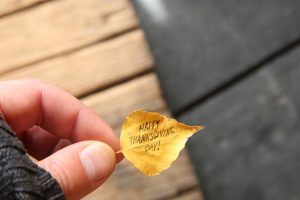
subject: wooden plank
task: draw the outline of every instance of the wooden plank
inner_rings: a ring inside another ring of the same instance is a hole
[[[18,1],[12,0],[1,0],[0,3],[0,16],[16,11],[20,9],[22,9],[34,4],[45,1],[47,0],[16,0]]]
[[[161,82],[165,97],[172,111],[176,112],[181,110],[191,103],[206,95],[211,91],[243,72],[280,49],[300,38],[300,28],[299,24],[300,12],[300,1],[296,0],[274,1],[268,1],[254,0],[250,1],[230,0],[223,1],[215,0],[205,1],[207,0],[188,0],[184,1],[180,0],[166,1],[156,4],[156,9],[149,9],[148,4],[143,0],[134,0],[141,23],[152,47],[152,51],[156,61],[157,72],[163,81]],[[160,15],[157,14],[159,9]]]
[[[25,67],[0,75],[0,79],[16,79],[29,77],[39,79],[61,88],[77,96],[98,89],[102,88],[140,73],[148,70],[153,67],[153,60],[149,51],[142,31],[138,30],[127,34],[126,34],[115,39],[92,46],[88,48],[85,48],[71,54],[65,55],[26,67]]]
[[[92,95],[88,97],[82,99],[82,102],[90,107],[94,110],[112,127],[117,128],[123,121],[126,116],[131,112],[137,109],[144,109],[152,111],[157,110],[161,110],[166,108],[166,104],[161,96],[161,93],[156,75],[152,73],[141,77],[130,81],[126,83],[111,88],[105,91],[98,93]]]
[[[135,168],[127,161],[125,160],[119,164],[115,172],[109,180],[101,187],[84,199],[93,199],[112,200],[110,199],[134,200],[141,199],[141,195],[146,200],[163,199],[167,197],[174,196],[180,191],[197,186],[197,181],[187,155],[185,151],[183,151],[170,169],[155,177],[146,177]],[[157,79],[155,74],[151,73],[135,79],[123,84],[95,94],[82,99],[83,102],[94,110],[114,128],[115,132],[119,134],[121,125],[126,115],[136,109],[142,109],[160,112],[167,113],[166,106],[161,95]]]
[[[14,69],[20,66],[66,52],[91,44],[132,28],[137,27],[137,20],[131,5],[127,0],[112,0],[108,1],[104,0],[67,0],[63,1],[53,1],[38,7],[19,14],[6,17],[0,20],[0,73],[5,71]]]
[[[300,195],[300,177],[299,173],[300,165],[299,155],[300,149],[300,95],[299,79],[300,75],[300,47],[290,52],[246,79],[202,105],[196,106],[191,110],[183,115],[180,120],[194,124],[202,124],[207,127],[202,134],[198,134],[191,138],[188,147],[191,157],[203,184],[204,195],[207,200],[221,199],[225,200],[240,199],[248,200],[257,199],[270,199],[274,200],[289,199],[297,199]]]

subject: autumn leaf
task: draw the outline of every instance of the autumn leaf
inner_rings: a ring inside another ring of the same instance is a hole
[[[157,113],[138,110],[128,115],[123,124],[121,132],[121,150],[125,157],[137,168],[146,175],[153,176],[170,167],[172,163],[178,156],[180,151],[183,149],[188,138],[198,131],[204,128],[203,126],[188,126],[175,120]]]

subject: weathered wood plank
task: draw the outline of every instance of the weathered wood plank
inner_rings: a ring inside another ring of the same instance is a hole
[[[30,63],[65,52],[85,46],[137,26],[138,22],[130,3],[126,0],[112,0],[108,1],[104,0],[67,0],[63,1],[52,1],[36,8],[31,9],[27,12],[22,12],[19,14],[6,17],[0,20],[0,73]]]
[[[225,200],[240,199],[248,200],[257,199],[270,199],[274,200],[289,199],[297,199],[300,195],[300,177],[299,173],[300,167],[300,145],[300,124],[300,89],[299,85],[300,69],[300,47],[282,57],[223,93],[212,99],[203,105],[199,105],[183,115],[180,120],[196,124],[202,123],[206,128],[202,134],[198,134],[192,137],[188,145],[191,157],[203,184],[205,199],[210,200],[221,199]]]
[[[299,24],[300,12],[300,1],[296,0],[280,0],[268,1],[254,0],[250,1],[230,0],[223,1],[215,0],[188,0],[158,1],[154,10],[149,8],[144,0],[134,0],[140,18],[156,61],[157,71],[158,75],[164,79],[161,82],[166,99],[173,112],[180,111],[190,104],[231,79],[280,49],[296,40],[300,38],[300,28]]]
[[[110,199],[134,200],[141,199],[141,195],[146,200],[162,199],[167,197],[174,196],[180,191],[183,191],[189,188],[194,187],[198,184],[188,158],[186,152],[183,152],[171,168],[164,172],[160,175],[155,177],[146,177],[138,171],[126,160],[119,164],[113,176],[102,186],[98,190],[86,197],[86,199],[93,199],[112,200]],[[142,109],[160,112],[165,114],[168,113],[165,103],[162,98],[156,75],[152,73],[135,79],[121,85],[117,86],[111,88],[82,99],[83,102],[94,110],[106,121],[112,126],[113,126],[116,133],[120,134],[120,127],[126,115],[137,109]]]
[[[166,105],[162,97],[157,78],[156,78],[155,74],[151,73],[141,77],[130,81],[121,85],[113,87],[105,91],[98,93],[92,95],[88,97],[82,99],[82,102],[92,108],[111,126],[116,128],[121,125],[125,117],[131,112],[137,109],[145,109],[150,111],[166,109]]]
[[[13,0],[1,0],[0,3],[0,16],[4,15],[8,13],[16,11],[20,9],[25,8],[31,5],[41,2],[46,1],[46,0]]]
[[[96,89],[100,89],[106,86],[148,70],[153,67],[153,60],[146,44],[142,31],[138,30],[119,37],[115,39],[86,48],[68,55],[65,55],[26,67],[23,67],[4,74],[0,74],[0,79],[16,79],[30,77],[39,79],[61,88],[77,96],[91,91]]]

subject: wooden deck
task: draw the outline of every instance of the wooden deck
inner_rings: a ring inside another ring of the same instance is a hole
[[[26,78],[37,78],[63,89],[77,97],[94,110],[112,126],[118,135],[125,115],[138,108],[170,114],[162,96],[158,80],[153,70],[154,63],[131,3],[125,0],[63,0],[21,0],[17,1],[7,0],[0,0],[0,80]],[[155,177],[146,177],[134,168],[125,160],[119,164],[111,178],[100,188],[85,198],[107,200],[116,199],[129,200],[141,199],[158,200],[162,199],[191,200],[203,199],[195,176],[187,154],[184,150],[178,159],[170,169]]]

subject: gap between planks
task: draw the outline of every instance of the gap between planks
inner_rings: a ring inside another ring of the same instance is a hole
[[[20,0],[16,1],[8,0],[1,0],[0,3],[0,19],[12,15],[17,14],[21,12],[30,10],[31,9],[41,5],[50,1],[55,1],[53,0]]]
[[[196,107],[201,105],[220,94],[225,92],[229,89],[241,82],[247,78],[268,66],[268,64],[275,61],[275,60],[280,58],[289,53],[300,46],[300,37],[299,37],[290,42],[281,48],[277,49],[276,51],[272,52],[264,58],[262,59],[258,62],[252,65],[245,68],[245,70],[232,77],[227,81],[217,86],[201,96],[200,96],[179,110],[172,114],[177,118],[189,112],[195,108]]]
[[[108,41],[104,42],[68,55],[55,58],[23,68],[17,69],[7,73],[0,74],[0,79],[4,80],[26,78],[32,78],[39,79],[58,87],[78,97],[82,97],[118,84],[149,72],[153,70],[154,62],[145,40],[145,36],[141,30],[137,30]]]

